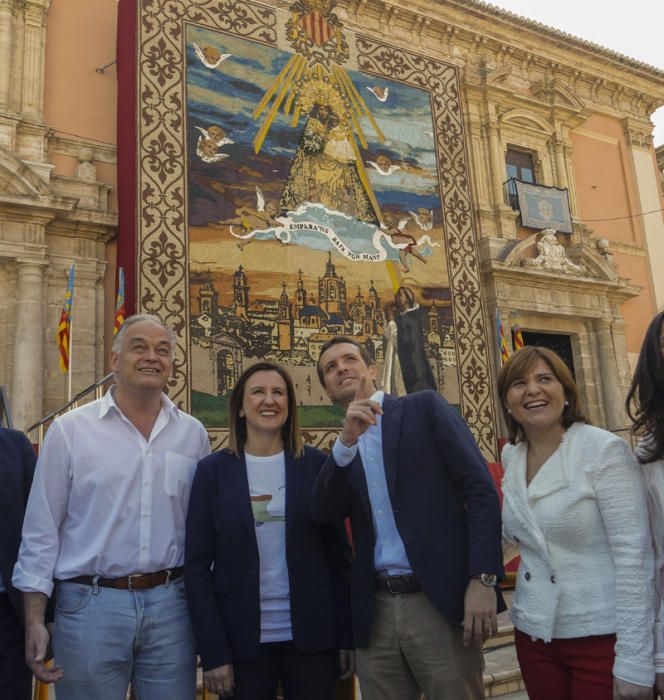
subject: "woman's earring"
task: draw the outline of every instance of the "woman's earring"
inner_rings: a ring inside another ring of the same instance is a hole
[[[508,408],[506,409],[508,414],[511,415],[512,413],[510,409]]]
[[[565,407],[569,406],[569,401],[567,400],[564,401],[564,405]]]

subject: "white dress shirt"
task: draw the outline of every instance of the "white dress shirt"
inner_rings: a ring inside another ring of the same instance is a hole
[[[208,436],[201,422],[177,408],[169,398],[162,394],[162,406],[148,441],[121,412],[110,391],[102,398],[57,418],[49,429],[41,449],[28,502],[18,560],[13,573],[13,583],[19,590],[52,594],[54,579],[63,580],[83,575],[99,575],[103,577],[120,577],[135,573],[147,573],[183,565],[185,524],[191,484],[198,461],[210,452]]]
[[[338,467],[345,467],[351,463],[359,451],[365,474],[372,513],[375,534],[374,557],[374,567],[376,571],[390,575],[410,574],[412,571],[405,548],[397,527],[389,494],[382,449],[382,415],[376,414],[376,424],[370,426],[358,439],[358,443],[350,447],[344,446],[338,438],[333,445],[333,457]],[[385,392],[377,391],[370,398],[382,406]]]

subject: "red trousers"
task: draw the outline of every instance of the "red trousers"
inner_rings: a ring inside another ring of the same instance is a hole
[[[615,634],[563,639],[554,639],[548,643],[538,640],[533,641],[530,636],[515,629],[515,644],[522,675],[530,700],[613,700],[613,678],[614,648],[616,639]]]

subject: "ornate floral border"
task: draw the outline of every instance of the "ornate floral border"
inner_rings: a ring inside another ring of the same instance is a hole
[[[138,11],[137,121],[138,125],[137,226],[138,305],[142,311],[157,314],[175,329],[177,340],[175,367],[169,390],[174,402],[186,409],[190,404],[188,354],[189,345],[186,172],[185,130],[185,69],[184,22],[191,22],[267,44],[277,44],[277,11],[271,7],[240,0],[141,0]],[[429,90],[432,102],[445,224],[447,253],[455,323],[462,410],[485,456],[496,458],[495,420],[491,388],[490,358],[482,304],[477,242],[473,225],[466,150],[459,93],[458,71],[455,67],[365,36],[355,35],[359,67],[366,72]],[[331,429],[305,430],[306,441],[327,449],[335,436]],[[227,431],[217,430],[211,432],[215,448],[224,444]]]

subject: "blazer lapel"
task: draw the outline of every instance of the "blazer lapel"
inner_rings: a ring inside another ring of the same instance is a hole
[[[529,500],[529,490],[526,483],[527,455],[526,445],[522,443],[517,448],[512,463],[506,471],[503,480],[503,486],[504,502],[503,509],[508,508],[513,515],[519,522],[524,533],[528,533],[532,540],[539,545],[541,549],[546,550],[546,546],[543,535],[532,511]]]
[[[383,458],[387,484],[390,495],[393,496],[397,475],[397,470],[399,459],[399,449],[400,433],[402,414],[402,402],[398,401],[393,397],[385,393],[383,400],[383,414],[381,420],[381,425]]]
[[[286,503],[285,508],[286,532],[287,542],[293,530],[295,523],[297,511],[297,505],[300,493],[302,480],[302,465],[298,465],[292,454],[286,450],[285,456]]]
[[[255,527],[250,498],[245,456],[242,452],[238,463],[234,461],[228,465],[225,475],[226,484],[232,492],[234,499],[240,510],[241,518],[251,535],[255,537]],[[223,482],[220,488],[224,488]]]

